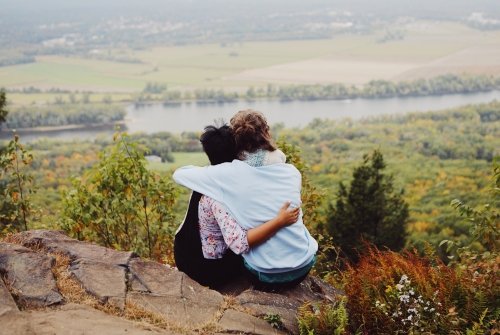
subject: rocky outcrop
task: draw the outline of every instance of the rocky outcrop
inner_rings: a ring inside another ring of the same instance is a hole
[[[210,333],[225,334],[294,334],[298,332],[296,317],[297,310],[305,301],[334,300],[338,292],[317,278],[309,277],[295,288],[276,293],[261,292],[244,285],[238,289],[230,288],[218,292],[202,286],[174,268],[140,258],[133,253],[116,251],[93,244],[72,239],[58,231],[34,230],[10,236],[7,243],[0,241],[0,304],[0,334],[65,334],[69,333],[144,334]],[[263,319],[270,316],[281,321],[282,329],[276,329]],[[79,296],[74,294],[75,288],[84,292]],[[75,285],[68,289],[68,280]],[[140,320],[141,324],[129,320]]]
[[[24,308],[48,306],[62,302],[63,298],[59,293],[56,286],[56,282],[52,272],[52,268],[54,264],[54,259],[47,255],[34,252],[27,248],[14,244],[0,242],[0,272],[6,285],[14,294],[19,304]]]
[[[2,279],[0,279],[0,316],[9,312],[15,312],[19,311],[17,306],[14,300],[10,294]]]
[[[1,326],[0,329],[0,334],[20,334],[24,335],[57,334],[92,334],[121,335],[125,334],[134,335],[174,335],[179,333],[162,329],[149,325],[136,323],[116,316],[110,315],[87,306],[79,304],[69,303],[56,308],[26,312],[9,313],[0,317]]]

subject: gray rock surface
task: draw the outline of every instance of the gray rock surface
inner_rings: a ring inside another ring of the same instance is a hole
[[[133,259],[129,264],[129,282],[130,290],[127,297],[129,301],[147,309],[151,309],[180,324],[190,324],[197,327],[214,320],[217,313],[223,301],[223,296],[219,293],[202,286],[188,277],[183,273],[176,270],[155,262],[138,259]]]
[[[61,303],[64,299],[59,293],[57,288],[55,279],[52,272],[52,267],[54,263],[54,259],[44,254],[40,254],[18,245],[0,242],[0,270],[6,285],[17,298],[17,302],[24,307],[43,307]]]
[[[100,304],[109,303],[119,308],[124,315],[137,313],[147,318],[160,319],[168,325],[168,329],[179,329],[184,333],[253,334],[298,334],[296,316],[297,310],[305,301],[334,300],[338,292],[317,278],[310,277],[294,288],[275,293],[267,293],[252,289],[250,282],[239,281],[222,290],[227,296],[202,286],[174,268],[139,258],[133,253],[116,251],[93,244],[72,239],[58,231],[35,230],[12,235],[8,240],[17,244],[0,242],[0,274],[6,282],[0,281],[0,335],[8,329],[11,334],[173,334],[172,330],[158,329],[152,326],[140,326],[123,318],[113,316],[84,305],[95,300],[83,298],[80,305],[72,303],[67,304],[57,290],[56,282],[52,273],[54,262],[53,253],[66,255],[71,260],[67,270],[71,278],[80,283],[87,293],[97,298]],[[279,319],[285,327],[281,330],[275,329],[262,318],[270,315]],[[46,306],[45,310],[31,309]],[[16,303],[23,308],[20,312]]]
[[[31,230],[16,234],[15,238],[20,241],[23,246],[37,249],[42,248],[51,253],[59,253],[67,256],[73,261],[80,259],[85,259],[92,260],[104,263],[119,265],[126,265],[131,258],[136,256],[133,252],[128,252],[118,251],[100,246],[92,243],[79,241],[68,237],[63,231],[39,230]]]
[[[122,310],[124,310],[126,294],[126,267],[107,263],[103,263],[85,259],[79,259],[71,264],[69,270],[85,289],[90,294],[99,299],[100,303],[109,303]]]
[[[308,301],[318,301],[327,300],[333,302],[340,293],[332,287],[317,278],[309,276],[301,283],[295,287],[290,289],[282,290],[278,293],[271,293],[250,289],[243,292],[236,297],[237,302],[242,306],[246,308],[255,316],[264,317],[267,315],[278,315],[287,331],[295,334],[298,333],[298,323],[296,317],[298,308]]]
[[[282,295],[273,293],[269,293],[253,290],[248,290],[237,296],[237,302],[250,311],[254,316],[264,317],[270,315],[275,315],[279,316],[286,330],[292,333],[298,333],[298,326],[296,318],[297,309],[301,306],[300,302],[296,300],[288,298]]]
[[[269,323],[263,320],[242,312],[229,309],[225,311],[222,317],[219,322],[220,327],[224,329],[222,333],[239,334],[262,334],[268,335],[285,334],[285,333],[274,328],[270,327]]]
[[[113,316],[86,306],[75,304],[68,304],[59,308],[40,311],[9,313],[0,317],[0,334],[11,335],[45,335],[62,334],[66,335],[79,334],[92,334],[121,335],[125,334],[134,335],[173,335],[177,333],[167,330],[159,329],[150,325],[134,323],[119,317]]]
[[[6,313],[14,311],[18,311],[18,308],[10,293],[4,283],[1,277],[0,278],[0,316]]]
[[[29,318],[25,312],[11,311],[0,315],[0,335],[31,335],[35,334],[34,330]]]

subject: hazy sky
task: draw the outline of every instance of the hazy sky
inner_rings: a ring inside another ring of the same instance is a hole
[[[378,15],[420,15],[439,16],[443,14],[459,17],[466,15],[473,11],[483,11],[495,17],[500,16],[500,0],[494,0],[356,0],[236,0],[83,0],[0,0],[0,17],[36,13],[41,13],[55,17],[69,13],[79,16],[83,16],[91,13],[95,16],[99,11],[106,15],[113,14],[146,14],[161,13],[172,14],[176,13],[181,16],[189,16],[189,12],[196,13],[202,12],[209,16],[224,16],[236,12],[246,11],[250,13],[258,13],[287,12],[311,10],[326,8],[335,8],[352,10],[360,14],[369,12]]]

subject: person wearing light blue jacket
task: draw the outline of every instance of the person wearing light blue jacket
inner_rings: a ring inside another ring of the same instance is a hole
[[[253,111],[243,111],[236,114],[231,120],[231,125],[236,141],[240,159],[213,166],[202,167],[188,166],[177,169],[172,177],[177,183],[210,197],[224,205],[242,228],[248,230],[256,227],[275,217],[277,208],[281,207],[283,203],[289,202],[294,206],[301,206],[301,174],[293,165],[285,163],[284,154],[273,145],[266,120],[261,113]],[[297,222],[283,228],[263,243],[242,254],[245,267],[261,282],[275,284],[300,282],[307,274],[314,264],[318,245],[303,223],[302,212]]]

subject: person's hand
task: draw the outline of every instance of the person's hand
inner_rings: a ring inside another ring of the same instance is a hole
[[[298,219],[300,214],[300,207],[294,207],[290,208],[291,202],[288,201],[284,203],[284,204],[280,209],[278,214],[276,218],[277,218],[278,222],[283,226],[287,226],[297,222]]]

